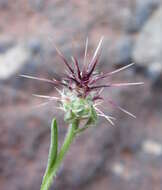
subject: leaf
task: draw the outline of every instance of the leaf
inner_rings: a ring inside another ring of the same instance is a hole
[[[91,111],[90,116],[86,124],[86,125],[90,125],[94,124],[97,120],[97,115],[95,109],[94,110],[93,106],[91,106]]]
[[[93,106],[91,106],[90,113],[90,115],[84,127],[80,128],[79,128],[74,132],[77,134],[78,134],[84,131],[97,121],[97,115],[95,109],[94,110]]]
[[[49,187],[52,181],[51,174],[54,172],[52,171],[55,164],[56,158],[57,160],[58,144],[58,131],[56,119],[53,119],[51,127],[51,142],[49,152],[48,158],[48,162],[47,166],[43,179],[41,187],[41,190],[48,190]]]
[[[76,116],[72,110],[70,110],[66,112],[64,118],[65,121],[69,123],[71,123],[76,117]]]

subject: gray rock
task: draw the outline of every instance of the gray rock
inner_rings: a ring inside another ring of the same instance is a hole
[[[35,54],[33,55],[40,53],[42,49],[42,46],[40,40],[39,40],[35,38],[34,38],[30,40],[29,40],[27,44],[28,49],[32,52],[31,53]]]
[[[0,9],[8,8],[9,2],[9,0],[0,0]]]
[[[37,11],[41,11],[44,7],[45,1],[43,0],[30,0],[29,2],[31,7],[35,10]]]
[[[14,40],[9,36],[3,36],[3,34],[0,38],[0,54],[4,53],[10,48],[14,46],[15,44]]]
[[[158,6],[160,2],[159,0],[137,0],[136,3],[135,10],[133,14],[132,13],[132,18],[131,18],[129,23],[128,26],[128,32],[135,32],[139,31],[151,15],[153,12]]]
[[[104,50],[103,48],[101,59],[102,62],[108,62],[108,64],[110,64],[114,65],[114,64],[118,65],[123,64],[127,64],[131,62],[132,53],[133,47],[133,39],[129,36],[123,36],[123,34],[120,38],[114,41],[110,40],[105,41],[103,45]]]
[[[146,75],[154,81],[158,80],[158,79],[161,74],[161,67],[162,67],[160,62],[156,62],[158,63],[155,63],[149,66],[146,73],[148,74]]]
[[[136,44],[135,42],[135,47],[133,53],[133,58],[140,66],[145,67],[149,70],[151,71],[157,64],[158,70],[162,71],[162,40],[161,36],[162,32],[162,7],[160,7],[150,19],[146,24],[142,30],[137,37]]]
[[[155,79],[154,81],[153,79],[152,88],[152,89],[154,93],[157,92],[161,92],[162,90],[161,86],[162,88],[162,73],[158,74],[158,75]]]
[[[130,62],[132,54],[133,46],[133,41],[131,37],[124,36],[126,37],[120,38],[122,39],[118,41],[115,47],[114,52],[115,53],[114,58],[114,63],[119,64],[124,64],[122,63],[126,64]]]
[[[29,56],[29,52],[22,46],[21,45],[17,45],[11,48],[6,52],[2,54],[0,54],[0,78],[1,80],[5,80],[9,78],[16,73],[17,73],[18,69],[19,71],[21,67],[26,64],[26,60],[27,61]]]

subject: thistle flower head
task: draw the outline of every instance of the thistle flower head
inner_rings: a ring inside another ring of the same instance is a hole
[[[133,65],[133,63],[123,67],[111,72],[100,73],[95,71],[96,66],[99,61],[101,47],[103,40],[103,36],[100,40],[92,58],[87,65],[87,60],[88,38],[86,41],[85,53],[84,58],[84,62],[82,67],[79,66],[79,60],[75,57],[71,57],[72,64],[70,64],[60,51],[56,47],[56,50],[59,56],[63,61],[67,69],[65,76],[62,80],[50,79],[39,78],[27,75],[20,75],[23,77],[39,80],[51,83],[57,86],[62,86],[62,91],[58,90],[61,97],[46,96],[40,95],[36,95],[37,97],[46,98],[50,100],[59,100],[60,104],[60,108],[65,112],[65,121],[70,122],[74,119],[78,118],[80,120],[85,119],[87,120],[87,124],[91,124],[96,122],[97,116],[101,116],[106,118],[113,126],[113,122],[114,118],[108,115],[105,115],[98,107],[105,99],[101,96],[101,93],[104,88],[138,85],[143,84],[142,82],[132,83],[106,83],[102,80],[113,75]],[[105,100],[108,102],[113,106],[119,109],[129,115],[135,117],[134,115],[119,106],[111,100]],[[98,84],[99,81],[102,84]]]

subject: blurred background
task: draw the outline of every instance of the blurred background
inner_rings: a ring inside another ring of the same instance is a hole
[[[58,174],[56,182],[51,189],[64,190],[104,190],[108,189],[115,190],[162,190],[162,6],[162,0],[68,0],[0,0],[0,190],[39,190],[42,177],[46,166],[50,137],[50,123],[53,117],[57,118],[59,125],[59,139],[61,144],[67,128],[63,120],[63,113],[57,110],[54,102],[45,106],[35,107],[45,101],[34,97],[31,94],[57,95],[53,85],[47,83],[20,78],[19,74],[25,74],[47,78],[55,77],[59,79],[63,74],[64,65],[57,55],[54,47],[57,45],[69,60],[71,55],[76,55],[82,62],[86,38],[89,37],[89,55],[93,52],[101,36],[105,36],[102,53],[98,70],[103,71],[111,71],[132,62],[137,63],[133,67],[114,76],[113,80],[122,82],[127,81],[131,82],[140,81],[146,82],[144,86],[138,86],[113,89],[106,89],[102,96],[109,96],[120,105],[136,115],[138,119],[133,119],[118,110],[112,108],[105,100],[104,111],[116,117],[115,127],[111,127],[109,123],[103,119],[99,119],[99,125],[88,130],[75,140]]]

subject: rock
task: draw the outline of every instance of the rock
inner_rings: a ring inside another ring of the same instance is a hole
[[[143,1],[139,0],[136,0],[135,10],[131,17],[130,22],[128,25],[128,32],[136,32],[140,30],[145,23],[149,18],[153,12],[158,6],[160,2],[159,0],[141,0]]]
[[[155,141],[151,140],[145,140],[142,145],[142,149],[145,153],[154,155],[155,156],[161,156],[162,154],[162,145],[159,143]]]
[[[5,80],[9,78],[20,70],[21,67],[26,64],[26,60],[27,61],[29,56],[29,52],[22,46],[21,45],[17,45],[9,49],[6,53],[2,54],[0,54],[0,78],[1,80]]]
[[[8,88],[5,84],[1,84],[0,87],[0,95],[1,93],[0,105],[1,107],[5,106],[3,107],[7,106],[11,106],[14,104],[12,103],[19,105],[17,104],[21,105],[19,104],[27,102],[29,101],[29,97],[27,97],[25,93],[22,92],[24,91],[17,91],[16,89],[9,87]]]
[[[152,16],[148,21],[142,30],[137,37],[135,45],[133,52],[133,58],[135,62],[139,64],[139,66],[143,67],[147,69],[148,75],[152,80],[157,79],[157,73],[159,77],[159,75],[162,71],[162,44],[160,38],[161,40],[162,28],[162,7],[160,7]]]
[[[0,9],[2,9],[7,8],[10,2],[8,1],[10,0],[0,0]]]
[[[29,50],[30,52],[31,50],[31,53],[35,54],[33,55],[40,53],[42,49],[42,47],[41,43],[39,39],[34,38],[32,39],[27,42],[27,46]]]
[[[123,37],[119,40],[114,48],[114,63],[117,64],[125,64],[130,63],[132,54],[133,46],[133,42],[132,38],[128,36],[128,37],[126,36],[124,37]],[[113,54],[112,55],[113,57]]]
[[[32,9],[36,10],[37,11],[41,11],[43,8],[45,3],[44,0],[33,0],[35,1],[31,0],[29,2]]]
[[[128,168],[127,164],[124,164],[120,162],[115,162],[117,163],[113,163],[111,167],[111,170],[113,174],[124,179],[125,180],[129,180],[127,181],[134,179],[132,178],[136,178],[138,176],[138,172],[136,168],[132,168],[129,166]]]
[[[4,41],[4,45],[2,46],[2,50],[0,54],[0,83],[3,84],[11,85],[13,88],[18,89],[29,91],[29,88],[32,93],[35,91],[41,91],[41,89],[43,93],[44,90],[49,92],[49,89],[53,89],[53,86],[47,83],[41,83],[38,81],[31,80],[24,78],[19,77],[19,75],[24,74],[40,77],[45,78],[52,77],[54,72],[50,69],[53,68],[50,64],[44,63],[48,60],[45,60],[45,56],[49,56],[49,50],[47,47],[46,49],[42,47],[42,43],[40,39],[34,38],[30,38],[26,41],[22,41],[17,44],[15,44],[9,41],[5,40],[0,40],[3,42]],[[57,66],[53,69],[55,70]],[[42,84],[43,85],[38,85],[38,84]],[[24,87],[24,86],[26,86],[25,90]]]
[[[148,67],[147,72],[146,73],[148,77],[152,79],[152,81],[154,81],[158,80],[158,79],[161,74],[161,68],[162,66],[160,62],[156,62],[154,63]]]
[[[129,36],[121,36],[120,38],[112,41],[111,39],[105,40],[105,42],[103,44],[103,49],[101,57],[101,61],[103,62],[107,62],[108,64],[113,65],[127,64],[131,62],[132,53],[133,47],[133,39]]]
[[[162,91],[162,87],[161,89],[162,85],[162,73],[161,73],[160,74],[159,73],[155,79],[154,81],[153,79],[152,88],[152,89],[155,94],[155,91],[160,91],[158,92]]]
[[[146,24],[142,30],[137,37],[133,53],[133,57],[134,59],[137,63],[147,67],[148,66],[152,64],[152,62],[161,62],[162,54],[161,55],[162,49],[162,44],[160,40],[161,39],[162,27],[162,7],[160,7],[150,19]]]
[[[14,46],[15,44],[14,40],[12,39],[8,36],[3,36],[3,34],[0,38],[0,56],[3,52],[4,53],[10,48]]]

